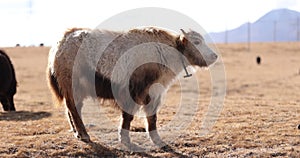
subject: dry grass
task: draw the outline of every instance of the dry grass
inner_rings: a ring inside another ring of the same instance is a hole
[[[180,135],[169,142],[173,150],[154,149],[145,153],[130,152],[114,149],[93,133],[93,127],[89,128],[93,143],[86,144],[75,139],[72,134],[68,132],[69,126],[66,120],[63,107],[56,107],[52,105],[51,96],[47,87],[45,76],[45,72],[47,61],[48,48],[43,47],[35,48],[2,48],[9,54],[16,69],[18,84],[18,92],[14,99],[18,112],[0,112],[0,157],[57,157],[66,156],[74,157],[131,156],[138,157],[142,156],[153,157],[159,156],[168,157],[192,156],[215,157],[274,157],[278,156],[289,157],[300,157],[300,131],[296,128],[300,121],[300,43],[256,43],[251,45],[251,51],[247,52],[247,46],[243,44],[218,45],[225,65],[227,82],[227,93],[224,106],[218,121],[208,135],[201,136],[201,123],[210,100],[211,86],[209,72],[202,70],[196,74],[199,78],[200,88],[200,104],[193,120],[186,120],[190,125],[184,130],[180,131]],[[193,96],[194,91],[188,91],[195,85],[184,82],[181,88],[178,84],[174,85],[168,93],[165,104],[160,111],[158,117],[159,128],[163,127],[174,120],[178,109],[181,95],[187,94]],[[98,116],[109,118],[109,122],[103,121],[99,130],[106,131],[107,137],[113,141],[117,140],[118,111],[108,106],[103,106],[101,113],[105,116]],[[143,127],[143,120],[136,118],[132,125],[137,128]],[[259,55],[262,59],[262,65],[257,65],[254,59]],[[187,93],[179,94],[181,90]],[[184,105],[188,110],[190,105]]]

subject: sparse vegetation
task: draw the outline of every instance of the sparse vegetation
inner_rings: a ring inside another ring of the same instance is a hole
[[[171,149],[157,149],[144,153],[133,153],[112,148],[95,136],[91,135],[93,143],[87,144],[77,140],[68,132],[69,128],[63,107],[55,107],[52,102],[50,93],[47,87],[45,73],[49,47],[25,47],[3,48],[9,55],[15,67],[18,81],[18,92],[15,97],[15,105],[18,111],[9,113],[0,111],[0,157],[59,157],[64,156],[71,157],[100,157],[104,156],[137,157],[179,157],[184,156],[229,157],[300,157],[300,132],[297,128],[300,120],[300,101],[299,97],[300,87],[300,75],[298,75],[300,59],[300,43],[255,43],[250,46],[252,52],[248,52],[245,44],[222,44],[218,45],[225,64],[227,79],[227,94],[224,107],[218,121],[210,133],[204,136],[200,136],[201,122],[210,102],[211,88],[209,71],[201,71],[196,74],[200,79],[200,101],[199,110],[193,120],[186,120],[192,122],[188,128],[170,143]],[[176,112],[180,96],[178,92],[182,89],[176,83],[170,90],[167,95],[164,107],[159,111],[158,126],[163,126],[173,119]],[[119,123],[115,116],[120,115],[109,106],[104,106],[105,117],[114,118],[113,123]],[[139,119],[132,121],[135,128],[144,127]],[[264,60],[259,67],[254,60],[258,54]],[[104,123],[103,127],[108,128],[112,125]],[[188,89],[191,85],[187,84],[183,88]]]

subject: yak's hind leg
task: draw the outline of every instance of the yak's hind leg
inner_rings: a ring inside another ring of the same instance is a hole
[[[4,111],[15,111],[14,103],[13,100],[13,96],[7,96],[9,97],[5,96],[3,97],[1,97],[0,101],[3,106]]]
[[[90,139],[89,135],[88,135],[82,120],[77,110],[74,102],[73,99],[66,98],[66,105],[68,109],[68,116],[69,122],[71,126],[71,127],[75,133],[74,132],[75,137],[76,137],[81,140],[86,142],[90,141]]]
[[[7,97],[4,96],[0,98],[2,99],[0,100],[3,107],[4,112],[5,111],[9,111],[9,103]]]
[[[157,111],[159,106],[161,102],[161,97],[159,96],[153,100],[147,105],[144,106],[144,111],[146,115],[147,121],[147,130],[149,133],[149,135],[154,144],[160,147],[166,146],[166,143],[162,141],[158,133],[156,124],[157,120]]]
[[[77,133],[76,132],[76,128],[75,130],[74,124],[72,120],[72,117],[70,112],[67,108],[66,110],[66,112],[68,119],[68,123],[69,121],[70,128],[69,132]]]
[[[71,115],[72,116],[70,112],[70,110],[66,109],[68,120],[68,121],[70,125],[70,130],[68,131],[76,133],[76,128],[75,130],[74,124],[72,120],[72,119]],[[76,105],[76,109],[81,119],[82,119],[82,115],[81,113],[83,105],[83,99],[79,98],[81,99],[76,99],[81,101],[75,101]]]
[[[12,111],[16,111],[14,104],[13,95],[9,95],[11,96],[8,96],[9,106],[10,109],[8,110]]]
[[[80,102],[76,103],[76,108],[79,115],[82,120],[82,113],[83,101],[78,101]]]

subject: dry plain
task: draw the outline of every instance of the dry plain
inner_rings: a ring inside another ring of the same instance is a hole
[[[194,76],[198,77],[199,95],[194,91],[189,91],[194,85],[187,81],[180,85],[178,80],[169,90],[165,101],[158,114],[158,127],[162,128],[174,119],[179,106],[181,95],[199,96],[193,107],[197,107],[194,114],[188,120],[184,120],[187,124],[186,128],[180,131],[179,135],[168,143],[171,148],[167,150],[161,149],[152,149],[146,152],[130,152],[117,149],[106,143],[107,139],[117,141],[117,126],[119,122],[119,112],[115,109],[110,107],[107,101],[100,107],[102,116],[94,115],[93,117],[108,118],[109,122],[102,121],[98,130],[107,133],[105,141],[95,134],[92,124],[88,129],[93,142],[89,143],[79,142],[69,131],[69,126],[65,116],[65,110],[63,106],[59,107],[53,105],[50,93],[47,86],[45,71],[47,64],[48,47],[27,47],[3,48],[11,58],[16,70],[18,86],[15,102],[17,112],[4,112],[0,109],[0,157],[101,157],[105,156],[114,157],[125,157],[129,156],[136,157],[180,157],[184,156],[217,157],[300,157],[300,130],[296,129],[300,121],[300,43],[253,43],[249,52],[246,44],[218,44],[217,47],[223,59],[226,75],[226,95],[222,109],[217,121],[207,135],[201,135],[201,125],[211,99],[212,85],[209,70],[200,69]],[[136,118],[133,123],[136,133],[143,125],[142,119]],[[257,56],[261,57],[262,63],[257,66],[256,61]],[[183,105],[183,109],[189,109],[190,105]]]

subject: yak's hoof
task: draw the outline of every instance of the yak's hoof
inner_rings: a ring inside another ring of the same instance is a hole
[[[8,113],[13,113],[17,111],[14,110],[3,110]]]
[[[160,139],[154,139],[156,140],[152,140],[155,145],[161,148],[162,147],[167,146],[167,144],[163,141]]]
[[[161,138],[158,134],[157,131],[151,131],[149,134],[151,139],[154,144],[160,148],[166,146],[167,145]]]
[[[143,152],[147,150],[139,146],[134,143],[130,142],[128,143],[127,141],[126,143],[122,142],[121,143],[121,149],[126,150],[128,150],[134,152]]]
[[[76,134],[76,130],[74,129],[69,129],[68,132],[73,133],[74,133],[74,134],[76,138],[78,136],[76,135],[75,134]]]
[[[9,111],[16,111],[15,107],[12,107],[12,109],[11,107]]]
[[[123,138],[122,137],[120,142],[122,142],[120,143],[126,146],[130,146],[131,142],[129,138],[125,139]]]
[[[78,139],[84,142],[90,142],[90,138],[89,135],[85,135],[85,134],[82,135],[77,132],[73,134],[75,135],[74,136]]]
[[[125,150],[133,151],[137,151],[141,152],[139,151],[143,151],[146,150],[131,142],[131,141],[129,137],[124,137],[126,138],[122,137],[120,143],[121,141],[122,146],[121,148]]]
[[[9,109],[11,110],[6,110],[6,112],[16,112],[16,110],[13,110]],[[4,109],[4,111],[5,111],[5,110]]]

